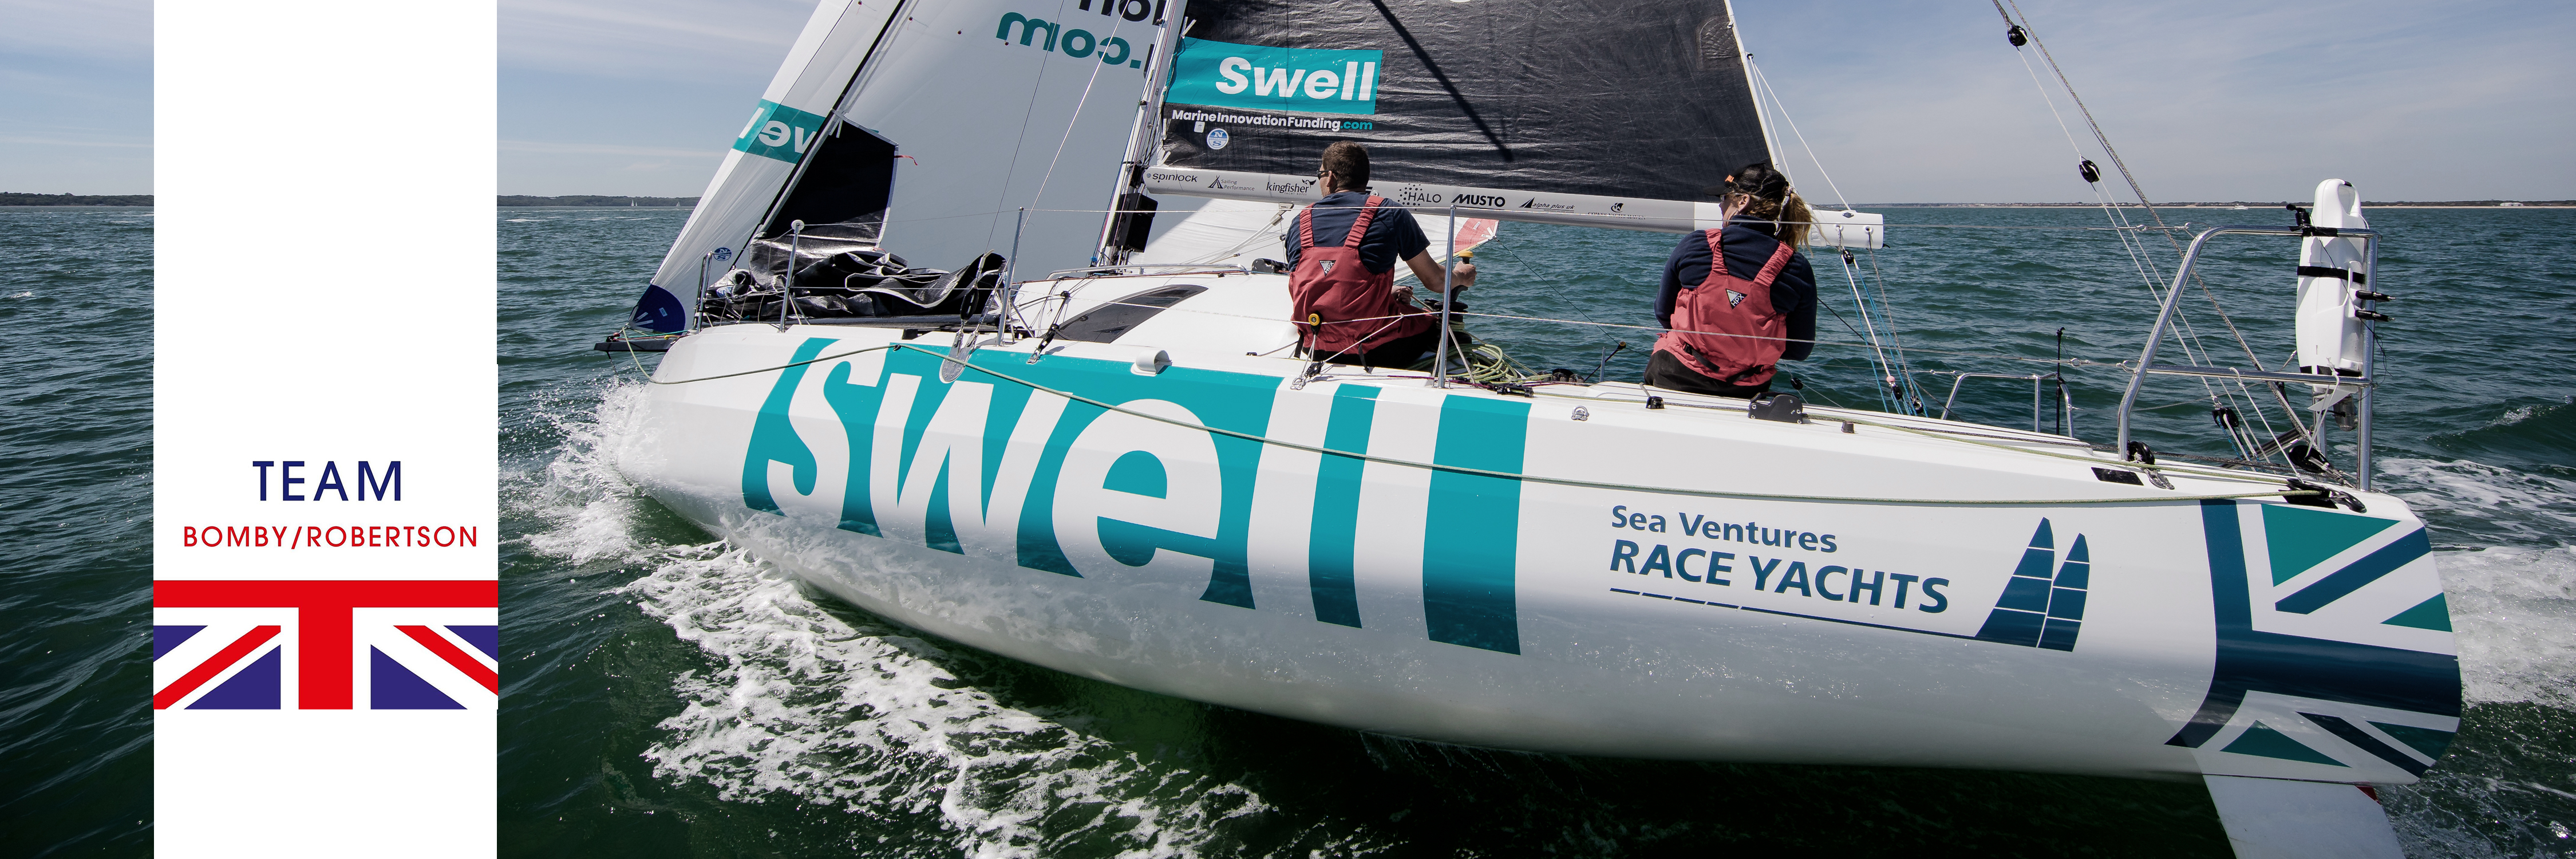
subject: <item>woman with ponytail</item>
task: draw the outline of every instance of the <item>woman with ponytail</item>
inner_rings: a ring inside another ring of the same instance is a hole
[[[1668,329],[1657,341],[1644,379],[1648,385],[1677,391],[1749,398],[1768,391],[1780,360],[1803,360],[1811,351],[1815,334],[1815,281],[1809,263],[1800,252],[1813,219],[1807,205],[1790,187],[1786,177],[1765,161],[1739,168],[1724,187],[1722,227],[1688,234],[1675,248],[1664,270],[1656,307],[1657,321]]]

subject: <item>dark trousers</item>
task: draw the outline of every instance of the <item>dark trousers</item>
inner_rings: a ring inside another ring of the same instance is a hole
[[[1748,399],[1770,391],[1770,379],[1754,385],[1731,385],[1695,371],[1669,352],[1659,350],[1652,353],[1644,378],[1645,384],[1674,391]]]

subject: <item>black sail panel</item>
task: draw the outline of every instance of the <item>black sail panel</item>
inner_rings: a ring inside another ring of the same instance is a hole
[[[1770,157],[1726,4],[1608,0],[1530,4],[1441,0],[1367,0],[1327,4],[1237,0],[1205,0],[1186,7],[1193,24],[1178,52],[1163,109],[1163,165],[1285,177],[1312,177],[1325,144],[1348,139],[1369,145],[1375,187],[1414,183],[1672,201],[1709,200],[1702,192],[1741,165]]]
[[[818,143],[804,171],[775,212],[758,233],[758,239],[776,239],[785,235],[793,222],[801,220],[810,226],[845,225],[844,235],[875,239],[884,221],[895,173],[896,145],[864,129],[845,122],[836,124],[835,131]]]

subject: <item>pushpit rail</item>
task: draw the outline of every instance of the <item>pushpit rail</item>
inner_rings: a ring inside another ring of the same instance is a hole
[[[2130,456],[2132,410],[2147,375],[2176,375],[2280,383],[2353,385],[2359,387],[2357,414],[2355,488],[2370,492],[2372,483],[2372,395],[2375,388],[2375,320],[2362,315],[2362,371],[2359,377],[2303,373],[2288,373],[2221,367],[2161,364],[2154,362],[2159,347],[2168,331],[2203,248],[2211,238],[2222,235],[2259,235],[2301,238],[2356,238],[2363,243],[2363,268],[2358,273],[2374,283],[2378,233],[2372,229],[2305,226],[2251,225],[2221,225],[2200,232],[2187,247],[2121,400],[2117,414],[2117,450]],[[2313,434],[2322,450],[2322,420]],[[2363,299],[2361,305],[2374,303]]]
[[[2032,416],[2032,428],[2034,432],[2042,432],[2041,423],[2045,412],[2044,383],[2053,376],[2045,373],[2018,374],[1962,372],[1956,374],[1952,388],[1940,414],[1941,419],[1948,420],[1961,386],[1969,378],[1989,378],[2022,381],[2030,381],[2033,385]],[[2059,390],[2061,415],[2065,415],[2063,428],[2059,435],[2073,436],[2071,394],[2061,385]]]

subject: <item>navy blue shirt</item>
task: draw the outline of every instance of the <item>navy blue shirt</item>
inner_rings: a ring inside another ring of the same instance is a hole
[[[1382,202],[1363,236],[1359,251],[1360,258],[1370,272],[1379,273],[1390,271],[1397,262],[1423,253],[1428,247],[1427,237],[1410,212],[1389,199]],[[1335,247],[1343,244],[1361,208],[1366,205],[1366,192],[1345,191],[1326,196],[1312,208],[1314,244],[1318,247]],[[1287,270],[1294,272],[1299,261],[1301,211],[1290,218],[1284,236]]]
[[[1803,360],[1811,353],[1815,336],[1816,290],[1813,271],[1804,255],[1795,253],[1772,283],[1772,307],[1786,316],[1787,336],[1783,359]],[[1655,312],[1658,323],[1669,328],[1670,318],[1681,291],[1698,287],[1710,274],[1710,251],[1702,232],[1686,233],[1673,251],[1663,271]],[[1755,279],[1780,243],[1772,234],[1773,223],[1739,218],[1730,220],[1720,240],[1729,274],[1747,280]]]

